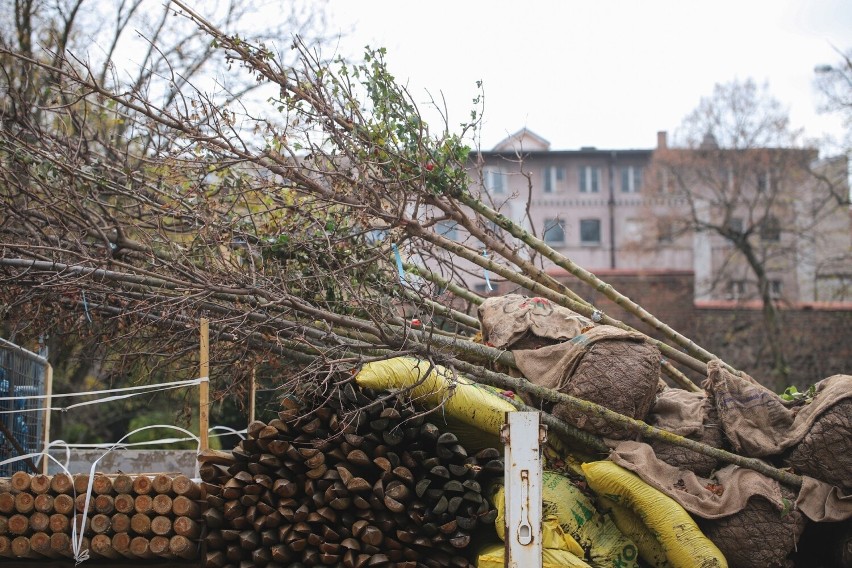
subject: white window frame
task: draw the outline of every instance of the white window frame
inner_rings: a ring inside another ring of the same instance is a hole
[[[543,180],[542,189],[543,193],[555,193],[561,191],[566,175],[565,168],[561,166],[548,166],[543,169],[542,176]]]
[[[486,190],[492,194],[506,194],[506,177],[505,172],[500,168],[491,167],[483,169],[483,183]]]
[[[579,189],[580,193],[600,193],[601,181],[601,168],[598,166],[591,166],[588,165],[579,167]]]
[[[620,179],[621,191],[623,193],[640,193],[643,183],[644,172],[642,166],[621,166],[620,171],[621,181]],[[625,173],[627,176],[627,185],[625,188]]]

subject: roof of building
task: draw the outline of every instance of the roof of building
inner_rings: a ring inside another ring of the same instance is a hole
[[[551,157],[578,155],[611,155],[615,153],[623,155],[650,155],[654,149],[601,149],[591,146],[584,146],[576,150],[551,150],[550,142],[527,128],[523,128],[502,140],[490,151],[486,150],[477,152],[480,156],[510,156],[514,157],[520,155],[535,157],[536,156],[546,156]]]
[[[523,128],[499,142],[493,149],[494,152],[503,152],[524,153],[532,151],[546,151],[550,149],[550,142],[526,128]]]

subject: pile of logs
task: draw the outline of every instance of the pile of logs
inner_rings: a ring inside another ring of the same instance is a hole
[[[340,566],[351,568],[394,566],[401,568],[472,566],[471,534],[479,526],[493,526],[497,513],[484,494],[491,479],[503,476],[503,462],[497,449],[489,448],[470,455],[454,434],[443,431],[396,397],[382,399],[372,393],[363,393],[350,387],[316,408],[287,408],[268,424],[258,421],[249,424],[247,436],[232,452],[208,452],[202,455],[201,475],[209,506],[203,514],[208,530],[204,566],[210,568],[246,566]],[[348,404],[361,410],[344,410]]]
[[[91,481],[91,491],[87,506],[87,496],[90,479],[88,475],[32,475],[17,471],[0,490],[0,557],[41,559],[50,558],[73,558],[72,529],[83,535],[81,551],[89,550],[89,558],[137,560],[159,558],[196,559],[199,554],[199,541],[202,534],[201,514],[205,505],[200,485],[184,475],[110,475],[96,474]]]
[[[88,558],[115,560],[198,559],[208,568],[295,566],[314,566],[428,568],[472,566],[472,534],[482,526],[492,532],[497,513],[485,495],[491,482],[503,476],[501,452],[491,447],[471,453],[450,431],[444,431],[400,396],[363,392],[348,384],[331,399],[306,407],[290,403],[268,424],[256,420],[248,426],[247,437],[230,452],[205,451],[200,457],[201,484],[183,475],[152,474],[82,475],[31,475],[20,472],[0,483],[0,558],[58,559],[75,557],[71,534],[83,535],[79,551],[88,551]],[[203,540],[205,553],[198,553]]]

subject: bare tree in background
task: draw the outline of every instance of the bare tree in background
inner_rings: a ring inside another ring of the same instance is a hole
[[[0,192],[5,206],[0,221],[3,255],[15,255],[27,247],[36,259],[57,260],[73,249],[72,263],[96,258],[99,265],[115,267],[130,258],[145,254],[141,239],[152,239],[158,223],[145,215],[156,214],[157,206],[144,210],[171,183],[191,184],[212,175],[224,185],[238,183],[229,163],[211,163],[203,168],[182,167],[191,151],[188,140],[164,135],[162,129],[143,115],[146,108],[184,108],[187,118],[195,112],[183,92],[191,83],[204,93],[208,104],[253,108],[276,92],[249,75],[228,71],[233,65],[199,27],[159,0],[16,0],[0,6]],[[95,318],[96,292],[69,294],[80,306],[62,318],[56,308],[33,300],[26,289],[9,290],[1,311],[5,333],[26,340],[49,330],[52,359],[57,367],[56,392],[91,389],[93,378],[115,385],[149,376],[159,377],[188,370],[170,361],[193,351],[189,345],[165,347],[159,333],[130,329],[118,319]],[[258,44],[284,38],[285,49],[278,56],[282,64],[296,60],[288,39],[300,34],[306,46],[327,43],[323,4],[314,2],[251,2],[228,0],[207,5],[210,21]],[[119,405],[114,417],[98,412],[82,419],[89,432],[122,431],[131,412]],[[72,79],[79,72],[103,87],[146,101],[141,109],[121,107]],[[188,238],[187,231],[195,228],[194,221],[174,220],[156,246],[158,254]],[[236,376],[249,373],[245,359],[238,354],[230,356]],[[114,360],[121,353],[148,353],[133,360]],[[188,189],[181,198],[194,201],[199,196]],[[140,199],[126,197],[140,189]]]
[[[815,67],[815,75],[814,85],[820,96],[820,111],[837,115],[841,119],[846,130],[846,134],[843,145],[847,153],[852,147],[852,50],[848,50],[844,53],[838,50],[839,60],[834,64],[820,64]]]
[[[760,87],[750,80],[715,86],[713,95],[702,99],[698,107],[684,120],[676,146],[656,152],[654,168],[659,191],[680,200],[667,224],[670,238],[690,234],[695,240],[696,267],[709,267],[708,274],[697,273],[698,298],[713,292],[739,300],[757,299],[762,307],[764,329],[769,353],[776,375],[782,380],[787,371],[778,305],[787,297],[796,298],[817,295],[818,284],[815,280],[818,265],[850,263],[848,241],[841,232],[848,229],[848,200],[824,175],[834,167],[818,160],[817,150],[798,146],[799,132],[791,128],[787,112],[765,87]]]

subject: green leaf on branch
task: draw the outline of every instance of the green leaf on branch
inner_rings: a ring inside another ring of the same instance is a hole
[[[811,402],[815,395],[815,386],[811,385],[806,391],[802,392],[798,391],[797,387],[793,386],[789,386],[780,396],[783,400],[790,402],[803,402],[806,404]]]

